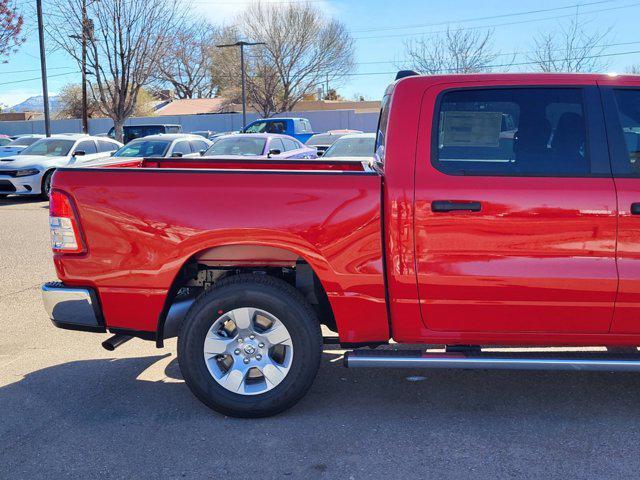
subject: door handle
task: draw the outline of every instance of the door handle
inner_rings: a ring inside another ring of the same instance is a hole
[[[457,211],[479,212],[481,209],[481,203],[476,201],[458,201],[442,200],[438,200],[431,203],[431,208],[432,212],[437,213]],[[640,203],[639,205],[639,214],[640,212]]]
[[[637,203],[632,203],[631,206],[630,211],[632,215],[640,215],[640,202],[635,202]]]

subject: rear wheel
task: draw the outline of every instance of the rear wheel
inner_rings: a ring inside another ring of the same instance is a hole
[[[285,282],[268,276],[250,274],[232,277],[222,281],[216,286],[200,295],[185,317],[178,339],[178,357],[181,370],[187,384],[195,395],[205,404],[222,414],[239,417],[260,417],[273,415],[293,406],[307,391],[315,378],[321,357],[322,339],[319,324],[314,311],[298,291]]]
[[[44,200],[48,200],[50,196],[51,186],[51,181],[53,173],[53,169],[44,175],[41,186],[41,192],[40,197]]]

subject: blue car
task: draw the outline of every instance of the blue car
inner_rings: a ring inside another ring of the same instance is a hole
[[[314,133],[312,129],[311,124],[308,119],[302,118],[270,118],[268,119],[259,119],[248,124],[240,133],[263,133],[287,135],[295,138],[304,144]]]

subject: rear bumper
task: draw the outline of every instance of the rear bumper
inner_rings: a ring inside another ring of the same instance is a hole
[[[42,286],[42,293],[44,306],[53,324],[58,328],[94,332],[106,332],[105,326],[96,293],[90,288],[69,287],[59,282],[50,282]]]

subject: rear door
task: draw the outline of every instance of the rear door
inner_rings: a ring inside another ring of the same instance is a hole
[[[609,138],[613,172],[618,198],[618,233],[617,262],[619,274],[619,287],[611,333],[640,333],[640,84],[635,78],[630,85],[623,86],[616,80],[609,81],[610,85],[603,85],[601,89],[607,122],[607,133]]]
[[[610,328],[617,285],[615,254],[616,230],[616,196],[610,168],[600,100],[595,81],[584,84],[527,86],[454,84],[429,88],[423,99],[421,134],[416,161],[415,221],[416,264],[422,319],[428,329],[453,332],[607,332]]]

